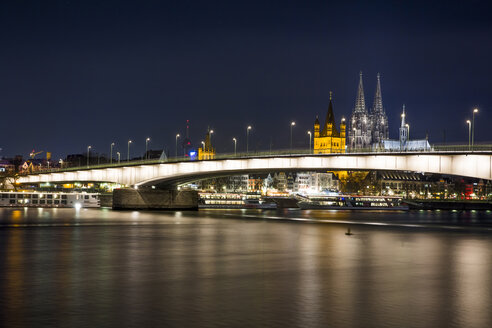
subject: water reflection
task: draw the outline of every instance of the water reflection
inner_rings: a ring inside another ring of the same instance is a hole
[[[0,209],[0,318],[5,326],[158,326],[194,327],[221,326],[376,327],[440,326],[487,327],[492,324],[488,308],[491,301],[491,234],[484,232],[491,228],[492,214],[484,212],[410,212],[278,211],[125,212],[90,209],[29,209]],[[345,236],[347,225],[355,233],[351,236]]]

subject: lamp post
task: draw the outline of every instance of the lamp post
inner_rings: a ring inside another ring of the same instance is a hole
[[[128,142],[127,158],[127,162],[131,161],[130,160],[130,145],[132,142],[130,139]]]
[[[290,149],[292,153],[292,129],[294,125],[295,127],[295,123],[293,120],[290,125]]]
[[[474,118],[476,113],[478,113],[478,108],[474,108],[476,109],[473,109],[472,127],[471,147],[472,146],[471,148],[473,149],[474,145],[474,135],[475,127]]]
[[[146,141],[145,146],[146,144],[145,151],[145,159],[148,159],[148,144],[150,140],[149,136],[147,139],[146,137]]]
[[[345,127],[345,121],[346,121],[345,117],[342,117],[341,119],[341,123],[340,127],[341,129],[343,124]],[[344,150],[346,147],[345,141],[341,146],[340,150],[338,151],[343,152],[344,152]]]
[[[234,156],[236,156],[237,152],[236,154],[237,144],[237,139],[235,138],[231,139],[234,141]]]
[[[410,128],[409,124],[405,124],[405,125],[407,129],[407,140],[410,140],[410,136],[409,132]]]
[[[178,151],[177,147],[179,146],[177,144],[178,140],[179,136],[180,138],[180,134],[177,134],[176,137],[175,153],[175,155],[176,159],[177,157]]]
[[[114,141],[112,144],[111,142],[110,149],[110,164],[112,164],[113,156],[112,157],[113,152],[113,148],[115,144]]]
[[[246,146],[247,146],[246,153],[250,152],[249,151],[249,132],[252,128],[253,127],[249,126],[248,125],[246,133],[247,137],[247,141]]]
[[[205,151],[205,142],[203,141],[201,141],[202,146],[202,150]]]
[[[309,136],[309,153],[311,153],[311,141],[312,135],[311,131],[307,131],[307,133]]]
[[[90,159],[89,161],[90,157],[90,150],[92,147],[93,146],[88,146],[87,149],[87,167],[89,167]]]
[[[468,120],[466,122],[468,125],[468,147],[470,151],[471,149],[471,122],[472,121]]]
[[[118,164],[120,164],[120,159],[121,155],[120,152],[117,152],[118,160]]]
[[[214,130],[210,130],[210,146],[212,143],[212,135],[214,132]]]

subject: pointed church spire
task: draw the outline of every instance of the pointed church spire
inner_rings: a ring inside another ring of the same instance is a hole
[[[354,111],[355,112],[367,112],[365,104],[364,92],[363,88],[362,75],[362,70],[360,73],[360,79],[358,89],[355,106]]]
[[[380,75],[378,72],[377,77],[377,86],[372,111],[373,115],[375,113],[384,113],[384,111],[382,103],[382,96],[380,80]]]
[[[330,136],[334,136],[338,137],[339,133],[336,127],[335,119],[333,109],[332,97],[332,93],[330,90],[330,99],[325,123],[323,129],[321,133],[322,136],[328,136],[329,133],[331,135]],[[328,132],[331,131],[332,135]]]

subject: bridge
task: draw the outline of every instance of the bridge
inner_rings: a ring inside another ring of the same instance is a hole
[[[171,189],[178,184],[210,177],[280,171],[346,170],[370,170],[409,171],[453,175],[492,180],[492,149],[482,151],[436,151],[414,152],[374,152],[323,154],[292,153],[260,154],[223,155],[211,160],[195,161],[175,159],[163,162],[155,161],[139,161],[91,167],[60,169],[24,175],[19,178],[18,182],[24,184],[82,182],[107,182],[136,187],[142,187],[160,185]]]

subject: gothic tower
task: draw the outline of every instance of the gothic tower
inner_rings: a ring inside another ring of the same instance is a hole
[[[355,106],[352,113],[349,124],[349,129],[348,133],[349,143],[348,142],[349,147],[353,149],[370,148],[372,143],[371,126],[371,118],[366,108],[364,94],[362,78],[362,72],[360,72],[360,77]]]
[[[382,98],[380,78],[380,74],[378,72],[377,79],[377,86],[375,95],[374,102],[371,113],[372,119],[372,142],[376,147],[381,145],[381,141],[389,138],[388,120],[384,110],[382,102]]]
[[[401,125],[399,129],[399,136],[400,146],[400,150],[406,149],[406,145],[408,140],[408,130],[409,128],[407,123],[406,125],[405,116],[406,116],[405,109],[405,105],[403,105],[403,112],[401,115]]]
[[[212,132],[209,128],[205,137],[205,141],[202,144],[202,148],[201,146],[198,150],[198,158],[199,160],[203,160],[214,159],[215,157],[215,149],[212,145],[211,140],[211,134],[213,131]]]
[[[321,131],[320,130],[320,123],[317,116],[314,125],[314,139],[313,150],[314,154],[335,153],[345,153],[345,135],[346,131],[345,123],[345,119],[342,119],[340,126],[340,132],[338,131],[334,115],[332,99],[332,94],[330,91],[330,98],[326,120]]]

